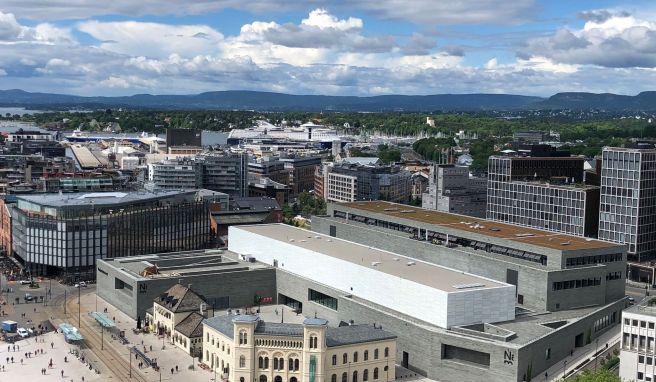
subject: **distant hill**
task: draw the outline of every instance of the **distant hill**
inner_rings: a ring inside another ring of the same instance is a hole
[[[639,110],[646,111],[651,111],[656,110],[656,92],[650,91],[640,93],[635,96],[620,95],[609,93],[594,94],[596,93],[572,92],[558,93],[545,100],[532,105],[534,108],[549,109],[600,109],[612,111],[619,111],[623,110],[630,111],[635,111]]]
[[[206,109],[229,110],[290,111],[328,111],[375,112],[404,111],[408,112],[445,111],[468,111],[538,109],[560,109],[587,110],[594,109],[612,111],[656,111],[656,92],[643,92],[635,96],[620,95],[608,93],[599,94],[579,92],[558,93],[546,99],[538,97],[506,94],[442,94],[421,96],[417,95],[389,95],[365,97],[348,96],[296,95],[269,92],[247,91],[223,91],[209,92],[193,95],[159,95],[141,94],[117,97],[86,97],[60,94],[34,93],[14,89],[12,90],[0,90],[0,106],[40,107],[50,109],[119,107],[153,109]]]
[[[538,97],[500,94],[446,94],[421,96],[409,95],[391,95],[367,97],[310,95],[293,95],[280,93],[247,91],[226,91],[208,92],[195,95],[159,95],[141,94],[119,97],[85,97],[59,94],[39,93],[32,93],[21,90],[0,90],[0,105],[9,106],[38,106],[50,108],[101,107],[119,107],[161,109],[202,109],[284,111],[356,111],[369,112],[392,111],[435,111],[439,110],[462,111],[517,109],[544,100]]]

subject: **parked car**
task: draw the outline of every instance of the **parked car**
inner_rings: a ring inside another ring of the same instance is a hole
[[[27,285],[31,284],[31,281],[29,280],[21,280],[19,281],[20,285]]]
[[[25,301],[31,301],[33,300],[33,296],[29,293],[26,293],[24,299],[25,297]]]
[[[629,304],[633,305],[634,303],[635,305],[635,299],[632,297],[628,297]]]
[[[87,286],[86,282],[82,281],[80,282],[75,284],[74,287],[76,288],[83,287],[87,287]]]
[[[23,338],[29,337],[29,333],[26,329],[21,327],[22,328],[18,328],[17,331],[18,335],[19,335]]]

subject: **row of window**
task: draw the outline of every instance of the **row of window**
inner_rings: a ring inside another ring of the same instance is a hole
[[[571,280],[566,281],[554,282],[552,288],[553,291],[559,290],[579,288],[585,287],[589,287],[601,285],[601,278],[591,278],[587,279]]]
[[[285,361],[282,357],[280,358],[273,358],[273,370],[278,370],[280,371],[285,370]],[[298,358],[294,359],[289,357],[288,362],[288,371],[298,371],[300,367],[300,362]],[[269,358],[260,356],[258,359],[258,368],[264,370],[269,369],[270,364],[269,362]],[[239,363],[241,369],[245,367],[245,356],[240,356]]]
[[[348,353],[343,353],[342,358],[342,364],[349,364]],[[355,363],[359,362],[359,354],[357,351],[353,353],[352,362]],[[379,349],[375,348],[373,354],[373,359],[375,360],[379,359]],[[363,353],[363,361],[369,361],[369,351],[365,350]],[[385,358],[389,357],[389,347],[384,347],[384,356]],[[332,364],[333,366],[337,365],[337,355],[332,355]]]
[[[569,258],[566,259],[566,266],[576,266],[592,264],[605,263],[622,261],[623,257],[621,253],[616,254],[599,255],[591,256],[585,256]]]
[[[358,377],[359,375],[357,370],[352,373],[352,379],[349,381],[348,378],[348,373],[343,372],[341,378],[341,382],[353,382],[358,382]],[[362,381],[364,382],[369,381],[369,370],[365,369],[362,373]],[[372,380],[379,380],[379,368],[373,368],[373,373]],[[331,378],[331,382],[337,382],[337,374],[332,374]],[[385,366],[383,371],[387,372],[389,367]]]

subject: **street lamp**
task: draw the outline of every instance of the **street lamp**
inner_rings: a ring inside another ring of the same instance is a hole
[[[567,360],[565,360],[564,363],[563,380],[566,376],[566,370]]]

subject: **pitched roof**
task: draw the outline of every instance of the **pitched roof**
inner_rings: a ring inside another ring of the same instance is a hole
[[[193,312],[179,323],[175,326],[175,330],[188,338],[202,337],[202,323],[205,318],[204,316],[197,312]]]
[[[234,338],[234,325],[232,320],[236,316],[228,315],[223,315],[221,316],[217,316],[203,320],[202,323],[214,329],[230,338]]]
[[[156,298],[155,302],[169,310],[175,313],[178,312],[185,312],[198,310],[203,303],[207,305],[206,299],[200,295],[196,293],[191,289],[180,284],[176,284],[170,288],[157,298]]]

